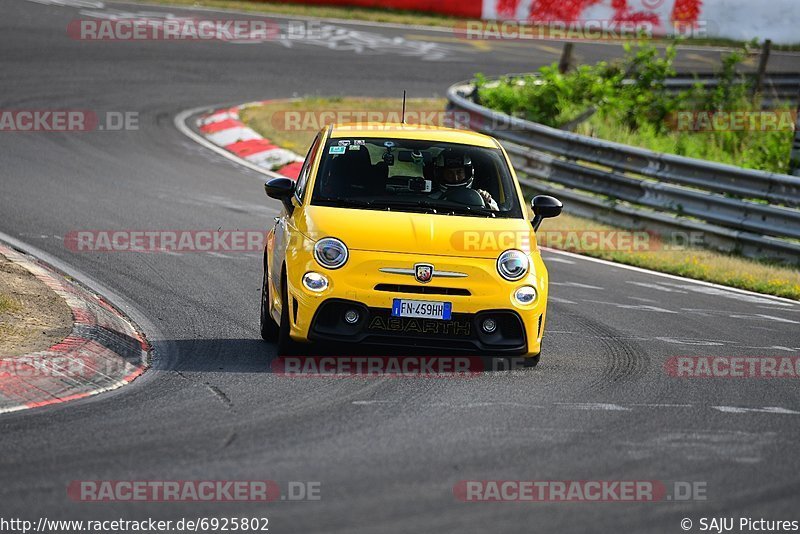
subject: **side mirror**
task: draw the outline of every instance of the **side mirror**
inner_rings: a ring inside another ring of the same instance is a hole
[[[531,205],[534,215],[532,223],[535,232],[539,228],[544,218],[551,218],[559,216],[561,213],[563,206],[562,202],[551,196],[543,195],[539,195],[532,198]]]
[[[294,209],[294,206],[291,201],[291,198],[295,191],[296,185],[294,181],[288,178],[276,178],[271,180],[264,185],[267,196],[281,201],[289,214],[291,215]]]

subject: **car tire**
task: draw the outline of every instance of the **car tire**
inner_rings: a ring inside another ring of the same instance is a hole
[[[265,266],[262,287],[260,313],[260,331],[262,339],[269,342],[274,342],[278,341],[279,332],[279,328],[270,314],[269,305],[269,288],[268,283],[269,275]]]
[[[281,287],[282,301],[281,318],[277,338],[277,352],[279,356],[287,356],[296,355],[298,348],[298,344],[290,338],[290,332],[291,328],[289,314],[288,291],[285,278],[282,281],[282,289]]]

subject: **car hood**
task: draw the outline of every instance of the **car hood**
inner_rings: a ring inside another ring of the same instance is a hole
[[[372,251],[495,259],[502,251],[513,248],[529,253],[537,249],[530,221],[523,219],[493,219],[489,218],[418,213],[397,212],[317,206],[307,206],[295,219],[299,231],[315,241],[325,237],[335,237],[342,240],[351,250]]]

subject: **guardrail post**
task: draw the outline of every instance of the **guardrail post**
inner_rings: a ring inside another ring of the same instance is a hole
[[[559,72],[562,74],[566,73],[569,69],[572,61],[572,57],[574,44],[571,42],[566,42],[563,49],[561,58],[559,64]]]
[[[771,51],[772,40],[766,39],[763,46],[753,91],[753,96],[761,93],[766,72]]]

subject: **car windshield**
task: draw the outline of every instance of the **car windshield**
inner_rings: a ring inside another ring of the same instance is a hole
[[[501,150],[433,141],[379,138],[364,139],[348,138],[332,138],[326,144],[311,200],[311,204],[359,209],[368,209],[482,217],[522,218],[523,214],[512,178]]]

